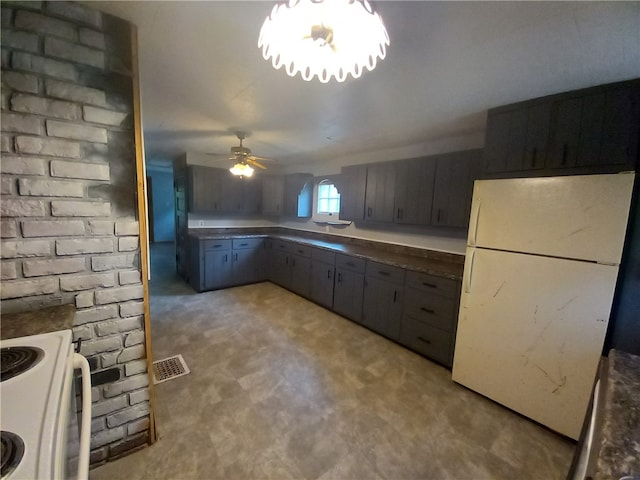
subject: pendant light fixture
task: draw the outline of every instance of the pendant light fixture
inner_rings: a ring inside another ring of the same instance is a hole
[[[304,80],[309,81],[316,77],[323,83],[328,83],[332,77],[339,82],[345,81],[348,75],[359,79],[365,68],[370,71],[374,69],[378,61],[385,58],[390,41],[381,18],[372,8],[367,0],[290,0],[277,3],[265,20],[260,32],[258,44],[264,58],[271,61],[274,68],[279,69],[284,66],[286,73],[292,77],[299,73]]]
[[[236,176],[245,177],[249,178],[253,175],[254,169],[249,165],[245,162],[239,162],[229,169],[232,174]]]

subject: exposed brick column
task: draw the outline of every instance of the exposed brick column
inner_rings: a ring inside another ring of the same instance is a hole
[[[96,363],[96,371],[115,367],[121,375],[118,381],[93,388],[92,463],[97,464],[149,441],[149,379],[146,371],[143,296],[139,259],[140,247],[135,194],[135,156],[132,117],[133,105],[129,24],[88,7],[70,2],[2,2],[1,180],[1,307],[3,312],[31,310],[54,304],[75,303],[77,310],[73,338],[82,338],[82,353]]]

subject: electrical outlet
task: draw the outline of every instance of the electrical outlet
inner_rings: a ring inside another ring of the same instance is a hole
[[[202,227],[204,226],[204,221],[202,220],[199,221],[199,226]]]

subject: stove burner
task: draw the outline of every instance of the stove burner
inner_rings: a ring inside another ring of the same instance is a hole
[[[19,464],[24,454],[24,441],[17,435],[7,431],[0,431],[1,453],[0,475],[3,478],[7,477]]]
[[[0,381],[5,381],[28,370],[37,364],[44,357],[44,351],[36,347],[29,347],[20,346],[16,347],[5,347],[1,349],[0,366]]]

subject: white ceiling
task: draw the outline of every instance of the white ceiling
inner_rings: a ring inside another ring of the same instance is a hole
[[[258,155],[276,158],[284,166],[353,159],[412,146],[414,151],[430,152],[460,146],[482,146],[487,108],[540,96],[640,76],[640,2],[409,2],[385,1],[373,3],[387,27],[391,42],[386,59],[380,62],[375,70],[341,83],[304,82],[300,77],[291,78],[263,59],[256,43],[260,27],[273,6],[273,2],[195,2],[101,1],[90,5],[137,24],[146,158],[153,160],[172,158],[183,152],[226,153],[237,141],[232,132],[238,129],[250,132],[245,144]]]

